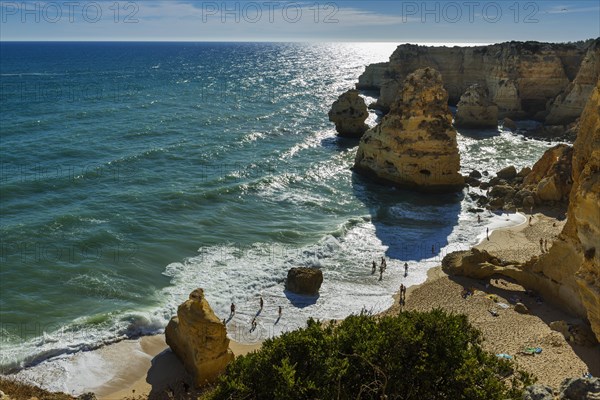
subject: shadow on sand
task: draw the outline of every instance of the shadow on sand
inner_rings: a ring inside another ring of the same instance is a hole
[[[146,381],[152,388],[148,398],[153,400],[174,398],[181,399],[193,399],[195,395],[191,377],[186,371],[182,363],[170,349],[166,349],[154,357],[151,362],[151,367],[148,372],[146,377]]]

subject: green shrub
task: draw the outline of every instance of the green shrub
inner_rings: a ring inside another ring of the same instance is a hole
[[[466,316],[449,314],[437,309],[427,313],[405,312],[398,315],[379,318],[366,315],[350,316],[340,323],[323,324],[310,319],[306,328],[284,334],[277,338],[265,341],[260,351],[235,359],[213,392],[206,396],[210,399],[263,399],[267,400],[334,399],[482,399],[486,400],[520,398],[523,387],[533,382],[530,376],[514,369],[513,364],[481,349],[481,333],[468,323]]]

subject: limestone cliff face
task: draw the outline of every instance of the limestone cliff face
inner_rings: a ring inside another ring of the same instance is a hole
[[[367,66],[364,73],[359,77],[359,81],[356,86],[358,90],[378,90],[381,88],[383,79],[386,79],[386,72],[388,69],[389,64],[385,62],[383,63],[379,63],[371,64]]]
[[[384,110],[389,109],[401,84],[408,74],[419,68],[430,67],[437,69],[441,74],[452,104],[456,104],[470,85],[478,84],[489,89],[491,101],[498,105],[500,117],[521,118],[542,118],[546,115],[549,102],[561,94],[575,78],[590,43],[562,44],[553,44],[533,42],[507,42],[488,46],[464,47],[430,47],[406,44],[398,46],[386,66],[381,63],[374,67],[369,67],[359,79],[359,87],[379,88],[381,93],[377,105]],[[581,113],[585,100],[585,92],[579,98],[581,102],[573,101],[573,110]]]
[[[566,224],[558,239],[553,244],[549,251],[523,264],[496,262],[486,255],[476,251],[459,253],[453,253],[446,261],[446,270],[453,273],[479,277],[488,277],[494,274],[501,274],[514,278],[527,287],[537,290],[547,299],[588,320],[598,340],[600,341],[600,80],[599,80],[582,114],[577,138],[572,151],[572,188],[570,193]],[[556,175],[556,158],[570,151],[569,147],[562,145],[549,150],[526,178],[526,182],[534,183],[541,178]]]
[[[489,94],[487,89],[477,84],[469,87],[466,92],[462,95],[458,104],[458,108],[455,120],[455,126],[467,128],[497,128],[498,124],[498,109],[497,105],[489,100]]]
[[[360,138],[369,127],[364,123],[368,116],[367,106],[357,90],[349,90],[341,95],[333,104],[328,116],[330,121],[335,123],[337,132],[340,136],[349,137]]]
[[[571,193],[568,214],[568,221],[563,232],[566,242],[570,243],[573,250],[579,255],[581,262],[576,274],[576,279],[583,305],[587,312],[588,318],[596,335],[600,341],[600,81],[599,79],[582,115],[577,139],[574,145],[573,168],[573,189]]]
[[[589,48],[582,62],[578,72],[573,82],[569,83],[565,90],[554,99],[549,106],[549,114],[546,118],[546,123],[550,125],[565,125],[579,117],[585,105],[587,100],[591,94],[600,75],[600,39],[596,39]]]
[[[193,376],[195,383],[199,386],[214,382],[218,376],[224,372],[227,365],[235,357],[229,348],[229,341],[225,326],[215,315],[204,296],[203,289],[197,289],[190,294],[189,299],[178,307],[177,316],[172,318],[165,331],[167,343],[182,362],[189,373]]]
[[[415,187],[424,190],[441,191],[461,189],[465,183],[459,172],[460,161],[456,138],[456,132],[451,125],[452,117],[447,105],[448,95],[443,87],[440,73],[432,68],[425,68],[408,75],[399,93],[398,98],[380,124],[367,132],[361,140],[355,162],[356,171],[399,186]]]

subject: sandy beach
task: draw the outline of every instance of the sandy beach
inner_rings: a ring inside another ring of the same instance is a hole
[[[483,347],[495,354],[507,354],[513,358],[519,367],[535,375],[540,383],[556,387],[567,377],[577,377],[587,372],[600,377],[600,345],[584,346],[568,342],[561,334],[550,329],[549,324],[554,321],[565,321],[571,324],[583,324],[580,320],[559,310],[544,300],[528,296],[523,287],[506,279],[494,279],[482,281],[461,277],[447,276],[439,266],[429,270],[427,281],[421,285],[409,287],[407,291],[405,310],[427,311],[438,307],[450,312],[466,314],[472,324],[483,332]],[[132,398],[160,398],[170,393],[178,398],[193,398],[194,394],[189,385],[191,381],[182,364],[167,345],[164,334],[123,341],[95,350],[92,360],[103,359],[105,365],[111,365],[111,371],[95,371],[112,377],[99,384],[90,383],[86,391],[94,392],[100,399],[109,400]],[[549,247],[566,223],[537,213],[531,217],[525,216],[525,222],[515,226],[496,229],[476,247],[508,260],[523,261],[546,250],[546,239]],[[244,345],[231,340],[230,347],[236,356],[243,355],[260,348],[260,343]],[[513,309],[516,297],[529,308],[530,314],[519,314]],[[382,314],[392,314],[401,312],[398,295],[396,295],[394,305]],[[542,348],[541,354],[529,355],[521,354],[522,350],[529,347]],[[83,357],[78,362],[84,370],[90,370],[89,359]],[[474,289],[474,294],[465,299],[461,295],[463,288]],[[489,311],[495,311],[498,316],[493,316]],[[540,237],[544,240],[540,246]]]
[[[89,390],[96,394],[99,399],[110,400],[140,397],[145,398],[171,390],[176,394],[184,390],[184,382],[191,382],[182,364],[166,344],[164,334],[152,336],[144,337],[137,340],[125,341],[109,346],[98,351],[103,352],[109,351],[121,359],[126,355],[126,364],[119,375],[100,387]],[[231,341],[230,348],[236,356],[243,355],[260,348],[260,343],[247,345]]]
[[[600,344],[590,347],[569,343],[560,333],[550,329],[549,324],[554,321],[565,321],[572,324],[584,324],[581,320],[563,312],[547,302],[527,295],[523,287],[506,279],[482,281],[461,277],[448,276],[438,267],[428,271],[428,280],[422,285],[408,288],[405,309],[423,311],[439,308],[452,312],[466,314],[473,325],[482,331],[484,340],[483,347],[494,354],[509,354],[520,368],[535,375],[539,383],[557,387],[566,377],[578,377],[588,371],[594,376],[600,376]],[[531,221],[512,227],[498,229],[491,233],[489,239],[476,246],[504,259],[522,261],[543,251],[539,243],[540,238],[547,239],[550,247],[552,239],[562,230],[564,222],[536,213]],[[514,310],[514,301],[517,297],[529,308],[531,314],[520,314]],[[541,348],[543,352],[533,355],[525,355],[520,352],[528,347]],[[475,294],[464,299],[461,295],[463,288],[475,288]],[[387,313],[395,313],[400,311],[397,298],[395,304]],[[498,312],[495,318],[489,310]]]

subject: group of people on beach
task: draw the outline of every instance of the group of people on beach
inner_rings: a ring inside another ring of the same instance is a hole
[[[546,239],[540,238],[539,244],[540,242],[540,248],[542,253],[550,251],[549,250],[548,243],[548,239]]]
[[[402,284],[400,286],[400,305],[403,306],[405,305],[406,293],[407,287]],[[380,275],[379,279],[381,282],[383,275],[383,271],[384,273],[387,267],[387,263],[384,256],[383,258],[382,256],[381,261],[379,268]],[[404,264],[404,277],[407,277],[408,273],[409,266],[406,261]],[[376,261],[372,261],[372,275],[377,271],[377,265]]]
[[[387,268],[387,263],[384,256],[381,259],[381,263],[379,269],[380,275],[379,280],[381,281],[383,277],[383,274]],[[372,274],[376,274],[375,273],[377,269],[377,265],[376,261],[373,261],[372,264]]]
[[[379,279],[381,282],[383,275],[383,273],[386,271],[387,267],[387,263],[384,256],[383,258],[382,256],[379,269],[380,275]],[[372,264],[371,273],[372,275],[376,273],[377,269],[377,265],[376,261],[373,261]],[[409,267],[407,262],[405,262],[404,265],[404,276],[405,278],[408,274],[408,269]]]
[[[258,311],[251,321],[251,325],[250,332],[254,331],[257,327],[258,322],[257,319],[261,313],[264,307],[264,300],[261,294],[259,298],[259,309]],[[236,312],[236,305],[232,302],[230,307],[230,311],[229,320],[222,319],[225,326],[227,322],[233,318]],[[275,323],[279,322],[282,316],[283,309],[282,306],[278,306],[278,318]]]

